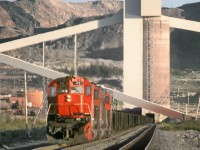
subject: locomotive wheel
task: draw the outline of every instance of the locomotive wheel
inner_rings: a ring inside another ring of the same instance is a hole
[[[94,141],[98,139],[98,131],[97,130],[93,128],[92,131],[92,141]]]
[[[89,142],[93,141],[92,140],[92,126],[91,122],[88,122],[84,127],[84,134],[86,138],[88,141]]]
[[[50,134],[49,131],[49,126],[47,126],[46,131],[47,129],[46,133],[47,131],[46,136],[48,143],[54,143],[55,141],[55,140],[52,136],[48,135]]]
[[[52,136],[48,135],[48,132],[46,135],[48,143],[57,143],[57,142]]]
[[[108,137],[107,135],[108,138],[111,137],[111,130],[108,130]]]
[[[75,145],[79,144],[78,140],[79,136],[77,131],[74,136],[73,143],[73,145]]]

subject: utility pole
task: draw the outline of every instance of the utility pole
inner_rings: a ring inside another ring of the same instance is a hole
[[[74,38],[74,75],[77,76],[77,36],[75,33]]]
[[[45,42],[43,42],[43,68],[45,65]]]
[[[43,77],[42,82],[43,88],[43,92],[42,103],[37,113],[31,126],[32,129],[36,122],[36,120],[38,116],[41,111],[44,111],[46,115],[47,107],[46,109],[47,105],[45,101],[46,95],[45,96],[46,90],[46,81],[45,77]],[[45,67],[45,42],[43,42],[43,65],[41,66]],[[28,136],[29,136],[32,130],[31,128],[28,132]]]
[[[16,80],[14,75],[14,90],[15,88],[16,84]]]
[[[1,136],[1,129],[0,132],[0,147],[2,145]],[[0,80],[0,96],[1,94],[1,78]],[[1,98],[0,100],[0,115],[1,113]]]
[[[1,78],[0,80],[0,97],[1,95]],[[1,98],[0,101],[0,114],[1,112],[1,107],[2,109],[1,104]]]
[[[44,112],[46,112],[46,105],[45,100],[46,86],[46,80],[44,76],[43,78],[43,97],[42,104],[43,106],[42,107]],[[43,67],[45,67],[45,42],[43,42]]]
[[[28,138],[28,124],[27,111],[27,83],[26,74],[26,70],[24,73],[24,78],[25,92],[25,115],[26,129],[26,135]]]
[[[180,104],[178,103],[177,102],[178,106],[177,104],[177,110],[179,111]]]
[[[179,98],[179,85],[178,88],[178,95],[177,95]]]
[[[197,120],[198,118],[198,113],[200,105],[200,94],[199,96],[199,100],[197,108],[196,117],[195,119]]]
[[[188,106],[186,103],[186,107],[185,110],[186,108],[185,112],[186,116],[188,113],[187,105]]]
[[[188,93],[188,106],[189,104],[189,91]]]

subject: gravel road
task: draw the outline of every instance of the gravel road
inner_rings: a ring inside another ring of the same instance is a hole
[[[146,150],[200,150],[200,132],[192,130],[180,131],[165,131],[160,129],[160,126],[157,126],[153,139],[148,149]]]

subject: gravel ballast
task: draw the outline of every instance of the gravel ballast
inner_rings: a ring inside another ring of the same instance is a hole
[[[159,125],[158,127],[157,125],[152,141],[147,150],[200,150],[200,132],[192,130],[180,131],[169,131],[161,130]]]

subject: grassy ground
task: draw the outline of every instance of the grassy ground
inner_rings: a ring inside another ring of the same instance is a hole
[[[33,122],[34,117],[30,117],[28,120],[28,130],[26,130],[26,124],[25,117],[23,116],[12,116],[6,113],[1,113],[0,116],[0,145],[2,144],[9,145],[13,143],[17,143],[22,141],[26,142],[30,140],[39,141],[45,141],[46,139],[46,123],[45,119],[38,119],[33,127],[33,129],[31,126]]]
[[[171,92],[177,92],[179,88],[180,92],[181,92],[185,94],[186,96],[188,92],[200,92],[200,88],[199,83],[200,85],[200,71],[188,70],[190,69],[186,70],[179,70],[175,69],[173,70],[172,68],[171,73]]]
[[[200,120],[194,121],[196,120],[187,120],[189,121],[182,122],[176,123],[178,122],[173,122],[163,123],[161,129],[169,131],[185,130],[193,130],[200,131]]]
[[[16,130],[25,129],[26,128],[26,124],[25,117],[23,116],[12,116],[6,113],[2,113],[4,114],[0,114],[0,130],[3,131],[12,130]],[[40,128],[46,126],[46,121],[43,119],[37,119],[37,120],[34,126],[36,128]],[[34,119],[33,117],[29,117],[28,120],[28,126],[30,129],[32,122],[33,124]]]

